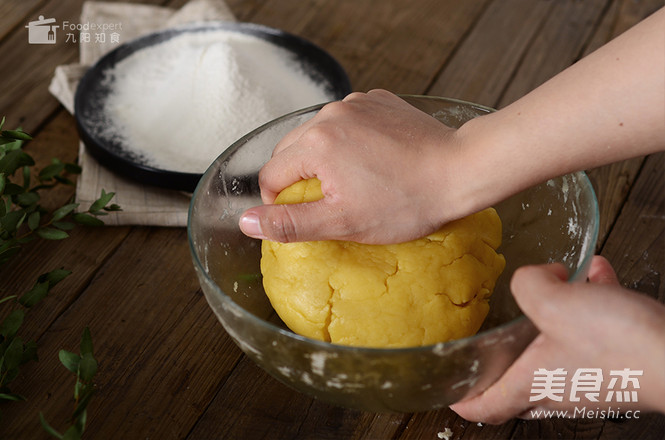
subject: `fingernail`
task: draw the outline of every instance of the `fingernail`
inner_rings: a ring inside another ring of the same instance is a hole
[[[243,233],[251,237],[259,239],[266,239],[266,238],[262,231],[260,221],[258,215],[251,213],[241,216],[239,224],[240,228]]]

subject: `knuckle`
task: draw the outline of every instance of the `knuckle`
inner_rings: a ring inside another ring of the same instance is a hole
[[[284,205],[278,205],[279,209],[276,213],[276,215],[271,216],[269,221],[270,235],[274,240],[285,243],[299,241],[298,229],[297,224],[289,209]]]
[[[342,100],[345,102],[349,102],[354,101],[365,98],[367,94],[362,92],[353,92],[349,94]]]
[[[317,116],[319,120],[321,119],[335,117],[345,112],[348,106],[346,103],[347,96],[344,101],[334,101],[329,103],[322,107]]]
[[[332,203],[331,203],[329,208],[331,212],[328,213],[328,224],[326,225],[330,235],[337,239],[357,241],[363,237],[364,228],[361,228],[359,222],[355,220],[355,216],[349,213],[349,209],[346,209],[342,206]]]
[[[330,148],[337,143],[339,136],[334,127],[329,126],[329,124],[317,124],[310,128],[307,132],[303,134],[302,141],[308,146],[316,149],[317,154],[326,154]]]
[[[350,216],[342,214],[338,217],[337,228],[340,232],[340,235],[348,239],[354,239],[358,238],[360,232],[358,225],[353,220]]]
[[[367,92],[368,95],[378,95],[391,96],[394,95],[390,92],[384,89],[372,89]]]

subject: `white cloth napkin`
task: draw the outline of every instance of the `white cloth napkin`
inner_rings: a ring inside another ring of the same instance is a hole
[[[79,42],[80,60],[78,64],[63,65],[56,67],[49,90],[71,114],[74,110],[74,95],[78,82],[88,68],[107,52],[130,40],[155,31],[187,23],[216,20],[236,21],[224,0],[192,0],[178,10],[150,5],[88,1],[83,4],[80,23],[92,23],[105,24],[120,23],[122,28],[115,31],[119,40],[108,38],[102,41]],[[100,196],[102,190],[116,193],[113,202],[121,206],[122,211],[111,213],[103,218],[107,225],[129,225],[186,226],[188,209],[191,195],[181,192],[142,185],[118,175],[102,166],[88,154],[82,142],[79,142],[79,164],[82,168],[82,172],[77,181],[75,200],[84,211]]]

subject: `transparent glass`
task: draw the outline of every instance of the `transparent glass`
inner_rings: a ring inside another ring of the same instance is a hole
[[[317,341],[294,334],[278,318],[263,291],[260,274],[260,241],[245,237],[238,228],[239,215],[246,209],[261,203],[257,175],[260,168],[268,160],[275,145],[287,132],[314,116],[321,106],[295,112],[275,120],[250,133],[229,147],[209,168],[199,183],[191,202],[188,225],[188,235],[195,269],[208,303],[228,333],[245,353],[272,376],[300,391],[330,403],[370,411],[412,412],[437,409],[483,390],[500,376],[534,338],[538,332],[515,304],[509,290],[509,281],[515,269],[525,264],[561,262],[568,268],[572,281],[585,280],[598,235],[598,205],[592,186],[584,173],[580,172],[554,179],[520,193],[496,206],[503,223],[503,242],[499,251],[505,255],[507,265],[492,296],[490,313],[478,334],[464,339],[427,346],[392,349],[348,347]],[[408,102],[452,127],[458,127],[469,119],[493,111],[478,105],[444,98],[417,96],[402,96]]]

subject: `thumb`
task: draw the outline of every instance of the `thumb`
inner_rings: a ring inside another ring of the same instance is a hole
[[[515,271],[511,281],[511,290],[518,305],[540,331],[544,333],[549,333],[555,330],[568,315],[568,305],[571,294],[569,289],[570,284],[566,282],[567,272],[563,265],[559,264],[524,266]]]
[[[335,231],[335,217],[322,199],[316,202],[289,204],[271,204],[254,207],[249,209],[242,214],[239,221],[239,227],[244,234],[254,238],[282,242],[314,241],[322,239],[321,230],[326,232],[326,238],[334,237]]]
[[[590,282],[599,284],[612,285],[616,286],[620,285],[616,273],[607,259],[598,255],[593,257],[589,271],[588,277]]]

